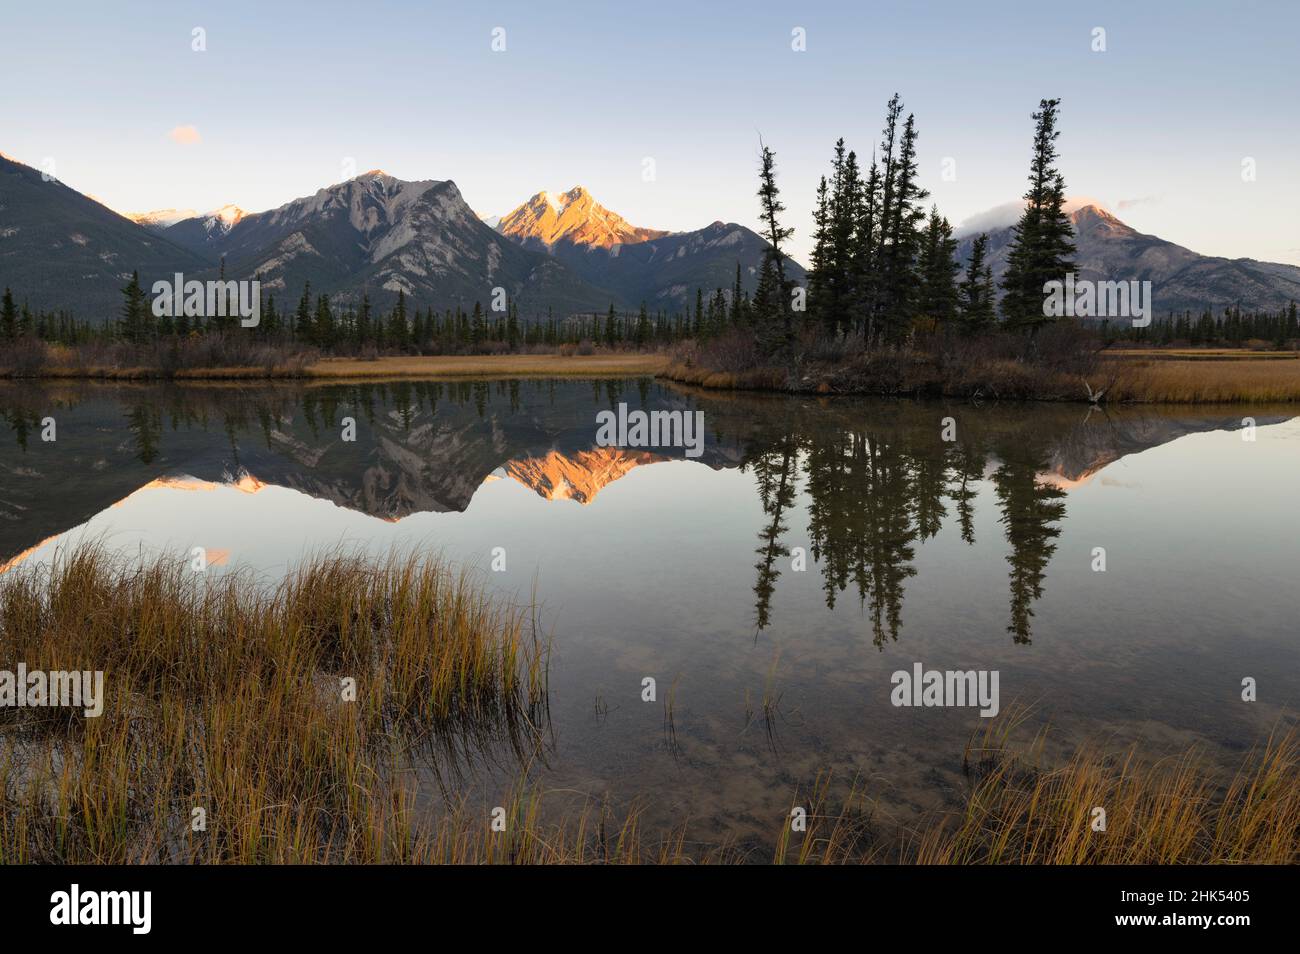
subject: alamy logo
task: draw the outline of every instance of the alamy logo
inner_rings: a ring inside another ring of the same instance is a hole
[[[687,457],[699,457],[703,454],[704,432],[704,411],[628,411],[626,403],[619,403],[616,410],[603,410],[596,414],[597,431],[596,444],[601,447],[645,448],[652,447],[685,447]]]
[[[161,279],[151,286],[154,297],[152,310],[155,317],[240,317],[241,327],[256,327],[260,322],[260,281],[185,281],[182,273],[175,273],[173,283]]]
[[[1069,317],[1130,318],[1134,328],[1150,326],[1152,315],[1151,281],[1131,281],[1127,282],[1079,280],[1072,271],[1066,275],[1064,281],[1052,280],[1043,284],[1044,295],[1043,316],[1052,318]]]
[[[894,688],[891,692],[891,703],[896,707],[980,707],[980,717],[995,717],[1000,710],[998,670],[941,671],[937,670],[925,670],[922,663],[916,662],[911,672],[904,670],[895,671],[890,678]]]
[[[90,719],[100,716],[103,710],[103,671],[56,671],[28,670],[24,663],[19,663],[16,671],[0,670],[0,707],[28,708],[47,707],[68,707],[83,708],[83,714]]]
[[[77,883],[73,883],[69,891],[56,891],[51,896],[50,922],[54,925],[130,925],[134,934],[148,934],[151,929],[151,891],[82,891]]]

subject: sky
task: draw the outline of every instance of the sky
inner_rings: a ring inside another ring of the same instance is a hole
[[[403,179],[453,179],[476,212],[504,215],[539,191],[586,186],[598,201],[638,226],[688,231],[721,219],[757,227],[756,171],[760,139],[774,150],[796,258],[807,260],[814,194],[838,136],[866,158],[879,140],[885,102],[897,90],[917,120],[921,178],[941,211],[955,226],[1024,193],[1035,108],[1041,98],[1060,97],[1060,165],[1070,194],[1094,199],[1134,227],[1206,254],[1300,263],[1300,2],[1139,2],[698,2],[586,3],[244,2],[66,0],[58,3],[2,2],[0,153],[52,171],[62,181],[123,213],[173,207],[209,211],[231,202],[251,212],[275,207],[375,167]]]

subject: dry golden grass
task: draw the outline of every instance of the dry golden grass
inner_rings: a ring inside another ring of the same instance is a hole
[[[665,367],[667,359],[663,354],[634,352],[596,355],[520,354],[461,356],[386,357],[369,360],[342,358],[328,358],[308,367],[308,375],[321,378],[372,378],[405,377],[433,378],[446,377],[603,377],[627,375],[656,375]]]
[[[1285,350],[1234,348],[1127,348],[1118,347],[1108,350],[1107,355],[1118,357],[1176,360],[1300,360],[1300,352]]]
[[[936,822],[916,835],[904,849],[905,858],[923,864],[1292,864],[1300,860],[1300,740],[1293,729],[1273,736],[1249,754],[1225,786],[1195,750],[1155,763],[1143,761],[1133,749],[1112,757],[1087,746],[1059,768],[1043,769],[1006,749],[1005,738],[989,733],[972,770],[976,779],[956,823]],[[1105,810],[1105,831],[1093,830],[1094,810]]]
[[[93,548],[65,556],[52,569],[13,571],[0,578],[0,659],[24,661],[30,669],[104,671],[104,712],[96,719],[66,708],[5,708],[0,718],[0,863],[405,861],[428,834],[414,822],[412,773],[442,780],[483,752],[498,750],[524,758],[536,749],[545,721],[545,652],[521,611],[494,605],[471,581],[435,563],[396,556],[377,566],[341,554],[316,558],[297,568],[271,591],[238,574],[207,581],[183,564],[120,565]],[[207,832],[190,831],[194,807],[207,812]],[[355,679],[355,699],[346,698],[344,679]]]
[[[773,818],[773,852],[688,840],[688,818],[666,830],[645,832],[636,804],[619,818],[594,799],[528,785],[529,770],[544,741],[548,692],[545,653],[524,610],[496,605],[466,577],[406,556],[374,564],[337,554],[310,559],[270,590],[236,574],[208,580],[174,564],[122,565],[93,548],[69,554],[48,569],[22,569],[0,576],[0,660],[44,670],[103,670],[104,715],[86,719],[78,709],[0,709],[0,863],[361,863],[568,864],[744,862],[809,863],[1293,863],[1300,859],[1300,739],[1281,732],[1248,756],[1234,778],[1226,779],[1193,752],[1152,764],[1131,750],[1116,757],[1087,746],[1059,767],[1042,767],[1041,745],[1015,750],[1007,743],[1022,714],[1009,711],[968,748],[964,765],[972,781],[962,810],[905,833],[876,826],[876,807],[856,785],[833,807],[828,773],[791,802],[807,810],[807,830],[792,832],[789,817]],[[452,795],[461,772],[493,752],[514,767],[519,779],[501,798],[504,828],[496,831],[490,812]],[[1106,808],[1107,831],[1092,831],[1092,808]],[[340,679],[356,679],[356,700],[343,698]],[[206,811],[206,831],[191,830],[194,808]]]
[[[1239,360],[1180,359],[1116,356],[1107,359],[1102,376],[1116,375],[1116,381],[1107,400],[1151,403],[1287,402],[1300,400],[1300,361],[1290,358]]]
[[[63,379],[100,379],[110,381],[154,381],[164,378],[171,380],[257,380],[302,378],[305,374],[304,368],[295,365],[268,367],[254,366],[178,369],[165,375],[158,368],[93,366],[82,367],[64,366],[48,366],[41,370],[40,377]]]

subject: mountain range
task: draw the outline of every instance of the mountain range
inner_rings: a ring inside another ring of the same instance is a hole
[[[291,306],[307,283],[346,307],[367,295],[376,307],[388,308],[403,291],[411,307],[466,307],[488,302],[501,287],[525,317],[624,310],[678,311],[694,301],[696,290],[731,289],[740,270],[741,285],[752,294],[767,243],[744,225],[717,221],[695,231],[673,232],[635,225],[603,206],[581,185],[563,193],[539,192],[505,216],[486,221],[473,212],[452,180],[406,181],[376,169],[264,212],[249,213],[231,204],[205,214],[173,209],[124,216],[32,168],[0,155],[0,283],[36,309],[68,309],[83,317],[113,316],[121,305],[120,285],[137,269],[145,286],[181,271],[188,278],[262,279],[263,289]],[[1300,297],[1300,266],[1204,256],[1157,237],[1135,231],[1096,204],[1073,209],[1080,278],[1151,281],[1156,312],[1236,305],[1248,310],[1279,308]],[[988,228],[990,263],[1000,280],[1012,236],[1010,224]],[[804,268],[791,261],[786,273],[796,284],[805,281]],[[961,236],[958,255],[966,261],[974,235]]]
[[[651,311],[676,311],[693,300],[696,289],[732,288],[739,263],[743,288],[752,292],[767,243],[745,226],[716,222],[698,231],[677,233],[631,226],[579,186],[560,196],[540,193],[492,227],[473,212],[452,180],[405,181],[376,169],[263,213],[247,213],[233,204],[200,216],[183,209],[121,215],[24,165],[0,156],[0,281],[34,307],[102,316],[114,315],[121,302],[119,287],[136,268],[145,287],[180,270],[189,278],[261,279],[263,290],[292,303],[307,283],[346,307],[366,294],[377,308],[388,308],[403,291],[411,307],[466,307],[489,302],[500,286],[525,317],[637,309],[643,301]],[[788,272],[798,282],[804,270],[792,261]]]
[[[1202,255],[1156,236],[1140,233],[1097,204],[1083,203],[1069,211],[1075,234],[1077,278],[1095,281],[1150,281],[1153,306],[1156,316],[1187,310],[1197,312],[1207,307],[1220,312],[1224,307],[1238,305],[1245,310],[1275,310],[1300,299],[1300,267],[1245,258],[1233,259]],[[988,259],[997,285],[1006,271],[1008,254],[1014,235],[1011,223],[988,228]],[[958,258],[967,262],[977,229],[959,232]]]
[[[133,389],[59,388],[61,453],[56,460],[36,450],[41,417],[56,398],[49,391],[0,382],[0,417],[27,426],[28,450],[14,445],[15,425],[0,451],[0,573],[7,560],[93,517],[146,485],[183,475],[211,486],[244,474],[240,489],[280,486],[389,522],[420,513],[465,512],[486,481],[513,479],[548,501],[586,504],[634,470],[676,460],[723,471],[746,467],[757,448],[777,446],[791,434],[869,433],[927,454],[928,441],[942,443],[925,406],[882,404],[799,405],[776,418],[762,396],[684,392],[665,387],[621,389],[594,397],[586,382],[526,382],[514,392],[460,385],[251,389],[188,387],[158,403],[158,397]],[[1142,409],[1120,408],[1102,418],[1053,405],[1019,415],[974,415],[967,433],[974,446],[1041,449],[1039,479],[1071,490],[1119,459],[1192,433],[1241,427],[1241,417],[1190,406],[1153,415]],[[682,448],[638,450],[596,446],[592,411],[617,401],[648,411],[703,411],[709,423],[700,458],[687,458]],[[320,425],[343,406],[356,413],[356,440],[343,442],[336,430]],[[1260,425],[1286,420],[1285,414],[1258,417]],[[124,434],[122,421],[135,421]]]

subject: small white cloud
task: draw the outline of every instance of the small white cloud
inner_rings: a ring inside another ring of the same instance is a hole
[[[1154,196],[1146,196],[1136,198],[1120,200],[1117,204],[1118,209],[1123,210],[1143,205],[1154,204],[1159,202],[1159,198]]]
[[[175,142],[182,145],[191,145],[199,143],[201,139],[199,132],[195,126],[191,125],[181,125],[173,128],[169,133],[169,137]]]

